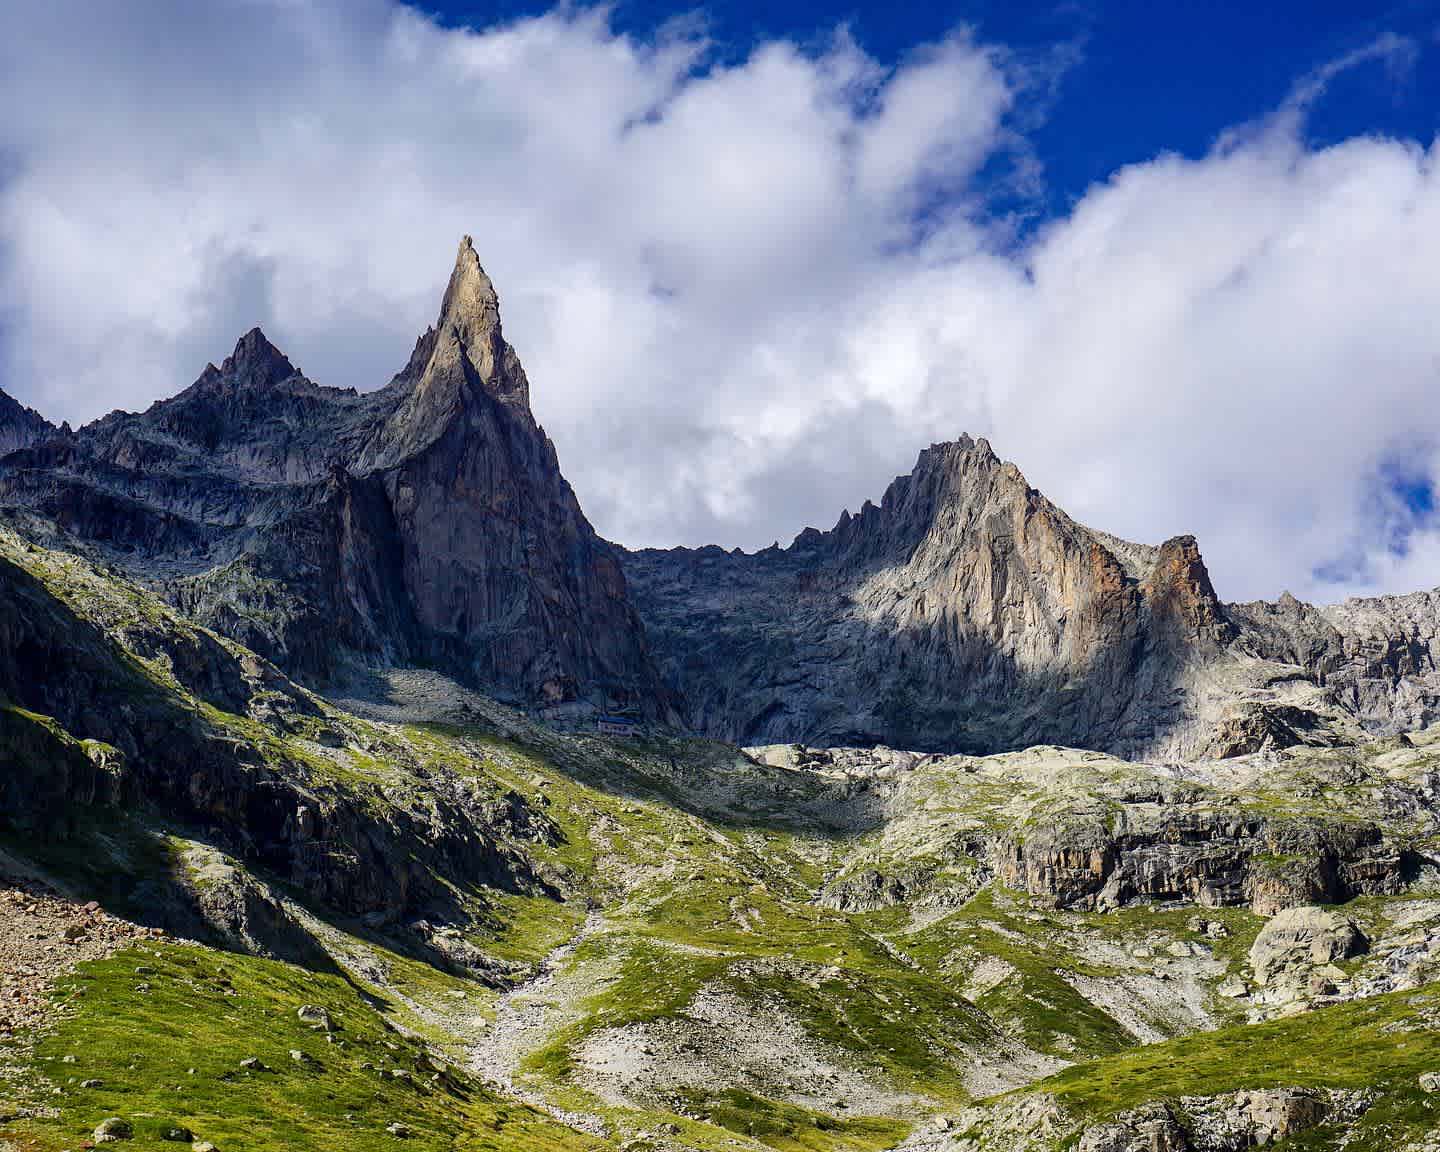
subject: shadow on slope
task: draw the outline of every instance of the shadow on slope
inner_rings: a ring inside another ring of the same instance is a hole
[[[255,923],[296,958],[319,956],[284,919],[248,870],[272,876],[318,905],[382,930],[405,925],[417,917],[464,923],[487,891],[543,893],[549,890],[528,857],[441,796],[420,812],[389,802],[377,784],[347,780],[322,758],[292,747],[240,708],[273,716],[277,700],[300,715],[318,707],[261,661],[169,616],[145,623],[143,613],[161,610],[153,599],[112,581],[104,585],[111,598],[86,610],[114,611],[118,596],[132,590],[139,617],[110,625],[127,643],[82,615],[32,573],[0,557],[0,820],[33,846],[57,848],[50,858],[114,859],[117,873],[138,871],[154,890],[131,894],[124,911],[184,932],[195,917],[233,925],[232,942]],[[174,867],[159,867],[162,846],[142,847],[145,833],[119,819],[122,812],[141,815],[203,847],[223,848],[246,866],[236,873],[217,850],[185,867],[210,876],[210,900],[204,882],[173,888]],[[77,602],[99,577],[72,560],[36,552],[36,563],[72,564]],[[87,891],[103,898],[110,868],[80,879]],[[440,968],[452,962],[423,939],[409,942]],[[136,653],[149,636],[162,659],[144,661]],[[205,694],[190,696],[181,682],[192,683]]]

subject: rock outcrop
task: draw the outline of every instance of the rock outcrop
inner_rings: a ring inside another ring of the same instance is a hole
[[[1300,1087],[1244,1091],[1213,1097],[1186,1097],[1175,1103],[1155,1103],[1124,1113],[1107,1123],[1086,1129],[1075,1146],[1078,1152],[1236,1152],[1277,1143],[1311,1131],[1333,1116],[1349,1121],[1364,1113],[1366,1103],[1362,1094],[1331,1091],[1327,1093]]]
[[[1248,908],[1263,917],[1301,906],[1401,893],[1423,864],[1416,849],[1438,831],[1427,745],[1373,766],[1363,751],[1309,750],[1280,758],[1258,755],[1214,767],[1135,765],[1098,753],[1048,747],[985,757],[922,756],[883,748],[822,750],[787,746],[750,749],[759,762],[845,784],[878,810],[883,837],[856,852],[823,888],[820,903],[845,911],[866,911],[894,905],[956,907],[993,879],[1057,908],[1112,910],[1138,903]],[[1281,920],[1267,939],[1276,939],[1290,921]],[[1318,778],[1329,782],[1329,792],[1315,787]]]
[[[1208,907],[1245,904],[1262,916],[1315,899],[1338,902],[1363,894],[1393,894],[1401,889],[1407,872],[1401,850],[1386,841],[1378,823],[1356,819],[1330,823],[1319,819],[1267,816],[1261,811],[1218,810],[1204,797],[1161,786],[1154,796],[1142,797],[1116,811],[1073,809],[1001,838],[993,847],[1000,876],[1008,883],[1061,905],[1112,908],[1137,900],[1184,900]]]
[[[1285,968],[1294,965],[1318,966],[1345,959],[1365,951],[1368,946],[1366,937],[1353,921],[1339,913],[1319,907],[1299,906],[1280,911],[1265,925],[1251,946],[1249,958],[1257,983],[1264,985]]]
[[[281,959],[315,970],[325,970],[333,966],[327,953],[287,911],[267,886],[208,845],[189,843],[183,849],[184,883],[162,894],[152,907],[166,929],[194,938],[210,938],[229,950]]]
[[[0,390],[0,457],[17,450],[25,448],[60,434],[60,430],[46,420],[34,410],[23,406],[8,394]]]
[[[1191,1145],[1183,1127],[1169,1106],[1162,1103],[1154,1103],[1121,1115],[1111,1122],[1087,1128],[1076,1145],[1077,1152],[1191,1152]]]

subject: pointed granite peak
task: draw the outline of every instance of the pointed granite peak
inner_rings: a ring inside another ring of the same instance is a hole
[[[498,296],[476,253],[470,235],[462,238],[433,335],[422,336],[402,377],[414,374],[418,358],[424,354],[427,359],[419,380],[419,391],[458,398],[467,380],[477,380],[492,397],[529,412],[528,384],[513,352],[505,342],[501,330]]]
[[[496,414],[491,405],[498,401],[507,415],[538,436],[538,442],[547,444],[530,411],[528,383],[515,351],[505,342],[501,330],[497,292],[481,265],[470,236],[463,236],[445,292],[437,323],[419,337],[406,366],[391,381],[403,396],[361,463],[364,470],[386,468],[421,453],[455,427],[463,428],[474,419],[489,420]]]
[[[239,339],[232,355],[226,359],[219,370],[219,375],[243,386],[266,387],[275,385],[298,374],[289,360],[270,342],[258,325]]]
[[[492,282],[481,265],[470,235],[462,237],[453,271],[443,299],[438,327],[440,331],[455,330],[465,345],[499,327],[498,297]]]

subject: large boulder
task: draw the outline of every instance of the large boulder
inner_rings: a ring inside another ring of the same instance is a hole
[[[1249,958],[1257,983],[1263,985],[1288,968],[1322,965],[1362,953],[1368,949],[1368,940],[1354,921],[1335,911],[1315,906],[1303,906],[1286,909],[1276,914],[1259,933],[1251,947]]]
[[[1183,1128],[1168,1106],[1162,1103],[1153,1103],[1117,1117],[1114,1121],[1085,1130],[1076,1146],[1077,1152],[1190,1152],[1191,1144]]]
[[[1255,1142],[1261,1145],[1281,1141],[1315,1127],[1323,1121],[1328,1111],[1326,1101],[1317,1093],[1300,1089],[1285,1088],[1252,1091],[1237,1098],[1237,1107],[1242,1108],[1249,1121]]]

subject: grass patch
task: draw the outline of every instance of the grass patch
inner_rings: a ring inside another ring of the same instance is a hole
[[[422,1045],[395,1032],[382,1015],[386,1005],[340,976],[318,974],[284,963],[226,954],[190,945],[166,944],[128,951],[82,967],[57,987],[61,1021],[37,1046],[33,1067],[38,1075],[63,1089],[63,1095],[40,1098],[59,1107],[59,1119],[15,1121],[8,1136],[37,1151],[77,1147],[106,1116],[120,1116],[134,1123],[133,1149],[174,1149],[162,1136],[168,1128],[182,1127],[226,1150],[447,1148],[568,1152],[599,1145],[527,1107],[498,1099],[460,1073],[447,1073],[437,1082]],[[297,1017],[303,1004],[323,1006],[338,1027],[332,1044]],[[408,1141],[385,1132],[397,1120],[412,1131]],[[241,1068],[248,1058],[258,1059],[260,1068]]]
[[[487,893],[489,916],[495,923],[495,928],[474,935],[473,940],[489,954],[503,960],[534,964],[574,935],[586,915],[581,901],[563,903],[544,896],[528,896],[499,892]]]
[[[734,973],[729,980],[738,993],[756,1005],[759,1016],[775,1001],[818,1041],[846,1051],[904,1089],[959,1099],[968,1096],[955,1066],[965,1061],[967,1047],[995,1038],[995,1027],[943,982],[902,969],[886,974],[827,968],[811,982],[779,974],[760,975],[753,970]]]
[[[1000,958],[1015,970],[1013,975],[977,997],[975,1004],[1037,1051],[1066,1057],[1102,1055],[1122,1050],[1136,1042],[1129,1032],[1070,985],[1061,974],[1077,972],[1097,976],[1107,976],[1111,970],[1079,960],[1058,944],[1056,926],[1049,917],[1035,923],[999,905],[994,887],[980,891],[959,913],[904,940],[906,951],[932,972],[943,970],[954,951]],[[1123,927],[1119,916],[1112,916],[1106,924],[1117,932]]]
[[[1385,1152],[1440,1125],[1440,1100],[1419,1088],[1419,1075],[1440,1068],[1440,986],[1432,985],[1418,991],[1394,993],[1256,1025],[1236,1026],[1137,1049],[1099,1061],[1077,1065],[1033,1086],[1030,1090],[1053,1093],[1073,1114],[1093,1119],[1108,1117],[1156,1099],[1218,1094],[1243,1089],[1290,1087],[1363,1089],[1375,1092],[1377,1100],[1356,1126],[1349,1152]]]
[[[671,1103],[681,1115],[699,1115],[705,1122],[758,1141],[782,1152],[869,1152],[892,1147],[904,1138],[910,1126],[907,1122],[886,1118],[836,1118],[788,1104],[759,1097],[740,1089],[709,1091],[691,1089],[675,1093]]]
[[[721,974],[728,964],[727,958],[694,955],[670,949],[652,941],[601,936],[581,942],[571,962],[614,965],[614,975],[607,986],[584,1001],[582,1018],[559,1032],[521,1064],[524,1074],[552,1080],[564,1079],[573,1069],[573,1051],[586,1037],[607,1028],[629,1026],[679,1013],[705,982]]]

